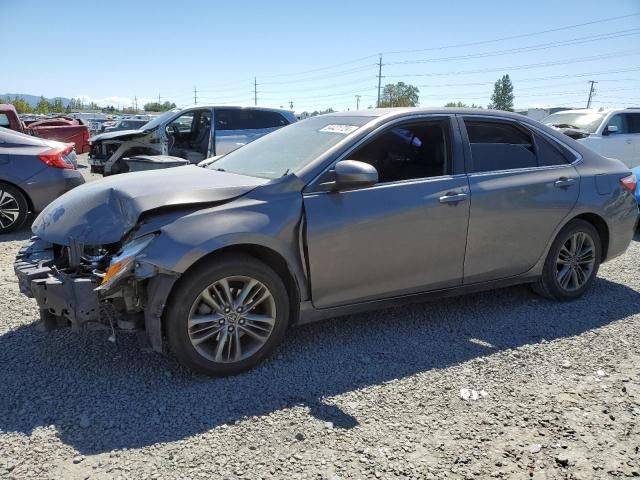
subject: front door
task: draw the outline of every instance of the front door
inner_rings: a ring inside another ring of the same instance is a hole
[[[464,120],[470,146],[470,160],[468,164],[471,205],[466,257],[464,267],[464,284],[470,284],[506,278],[524,273],[533,267],[542,255],[555,230],[572,209],[578,199],[580,176],[570,163],[576,159],[572,154],[541,134],[529,130],[517,122],[469,117]]]
[[[452,175],[454,160],[449,117],[435,120],[423,120],[400,124],[385,129],[346,157],[372,164],[379,172],[379,183],[371,187],[341,192],[318,191],[312,186],[304,195],[306,222],[306,236],[313,303],[316,309],[460,285],[463,277],[462,271],[465,248],[469,209],[468,183],[464,175]],[[331,169],[324,176],[331,176]]]
[[[631,119],[629,114],[620,113],[612,116],[608,121],[601,138],[601,144],[598,152],[605,157],[618,159],[624,163],[630,168],[640,165],[640,159],[636,159],[634,140],[637,143],[639,135],[631,133]],[[616,127],[616,131],[608,133],[608,126]]]

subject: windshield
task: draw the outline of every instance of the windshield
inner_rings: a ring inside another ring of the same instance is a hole
[[[365,124],[373,120],[373,117],[363,116],[321,116],[294,123],[262,137],[230,153],[207,166],[207,168],[256,177],[274,179],[289,173],[296,172]]]
[[[563,113],[555,113],[550,115],[542,120],[544,124],[560,128],[577,128],[594,134],[595,132],[602,121],[604,117],[604,113],[577,113],[565,112]]]
[[[143,130],[151,130],[155,128],[163,123],[181,110],[177,108],[166,112],[156,117],[145,124],[140,128]]]

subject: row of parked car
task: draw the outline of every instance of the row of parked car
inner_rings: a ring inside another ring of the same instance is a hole
[[[61,141],[61,145],[22,137],[4,138],[5,153],[9,144],[18,145],[21,141],[32,147],[36,145],[65,152],[61,161],[54,162],[54,168],[62,166],[68,171],[75,162],[75,154],[89,151],[91,170],[106,175],[134,171],[163,168],[210,161],[228,153],[268,133],[297,121],[294,113],[287,110],[252,107],[223,107],[212,105],[204,105],[172,110],[152,119],[129,117],[118,119],[101,134],[89,138],[87,128],[81,120],[63,117],[30,119],[21,121],[13,105],[0,105],[0,126],[35,137]],[[618,159],[640,174],[640,109],[631,108],[612,110],[572,110],[555,113],[545,118],[543,122],[606,157]],[[23,163],[21,168],[8,168],[6,163],[0,180],[5,184],[4,195],[10,195],[20,207],[18,214],[13,211],[14,222],[10,223],[6,217],[0,221],[0,232],[9,231],[19,227],[30,211],[38,211],[52,199],[81,182],[80,174],[65,172],[47,176],[54,183],[42,186],[32,178],[33,168],[42,166],[41,162],[32,163],[36,156]],[[69,152],[74,145],[75,151]]]
[[[288,111],[201,106],[169,112],[134,131],[92,138],[91,161],[109,175],[125,170],[121,160],[156,153],[198,164],[173,169],[123,174],[75,188],[46,207],[33,224],[34,236],[19,252],[14,266],[22,293],[37,300],[44,329],[100,323],[111,328],[143,330],[152,348],[160,352],[168,346],[183,365],[206,374],[229,375],[254,367],[277,347],[291,326],[332,316],[439,295],[450,295],[527,282],[544,297],[566,302],[581,296],[594,282],[600,264],[622,254],[633,238],[638,216],[637,179],[623,162],[605,157],[558,130],[587,131],[580,119],[555,118],[551,127],[517,114],[473,109],[383,109],[325,115],[297,122]],[[604,140],[623,133],[606,125]],[[116,309],[117,315],[102,315],[104,308]]]

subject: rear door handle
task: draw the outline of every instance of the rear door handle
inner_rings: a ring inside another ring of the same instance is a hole
[[[439,202],[444,204],[445,203],[456,203],[467,200],[469,195],[465,193],[461,193],[449,192],[443,196],[439,197]]]
[[[574,178],[561,177],[554,182],[554,186],[558,188],[566,188],[572,186],[575,182]]]

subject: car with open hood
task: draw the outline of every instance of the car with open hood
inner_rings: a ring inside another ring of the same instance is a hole
[[[577,109],[553,113],[542,120],[543,123],[557,129],[568,136],[587,146],[601,155],[622,161],[627,167],[632,168],[640,166],[640,108],[628,108],[624,109]]]
[[[632,239],[639,209],[633,196],[637,179],[620,161],[604,158],[551,128],[521,116],[503,112],[456,109],[435,110],[408,108],[329,114],[294,123],[200,167],[194,165],[115,176],[76,188],[51,204],[35,221],[32,237],[19,252],[14,266],[22,293],[37,299],[45,329],[69,326],[79,329],[96,322],[112,329],[143,330],[152,348],[162,352],[166,345],[183,364],[199,372],[220,375],[234,374],[256,365],[282,341],[289,327],[347,313],[428,298],[530,282],[538,293],[561,302],[578,298],[593,285],[600,264],[623,253]]]
[[[128,171],[125,159],[141,156],[157,155],[179,157],[195,164],[209,157],[228,153],[260,137],[297,120],[294,113],[286,110],[258,107],[246,107],[203,105],[198,105],[182,109],[177,108],[164,113],[141,126],[134,128],[106,132],[95,136],[90,139],[91,148],[89,158],[91,171],[101,173],[105,176]]]

